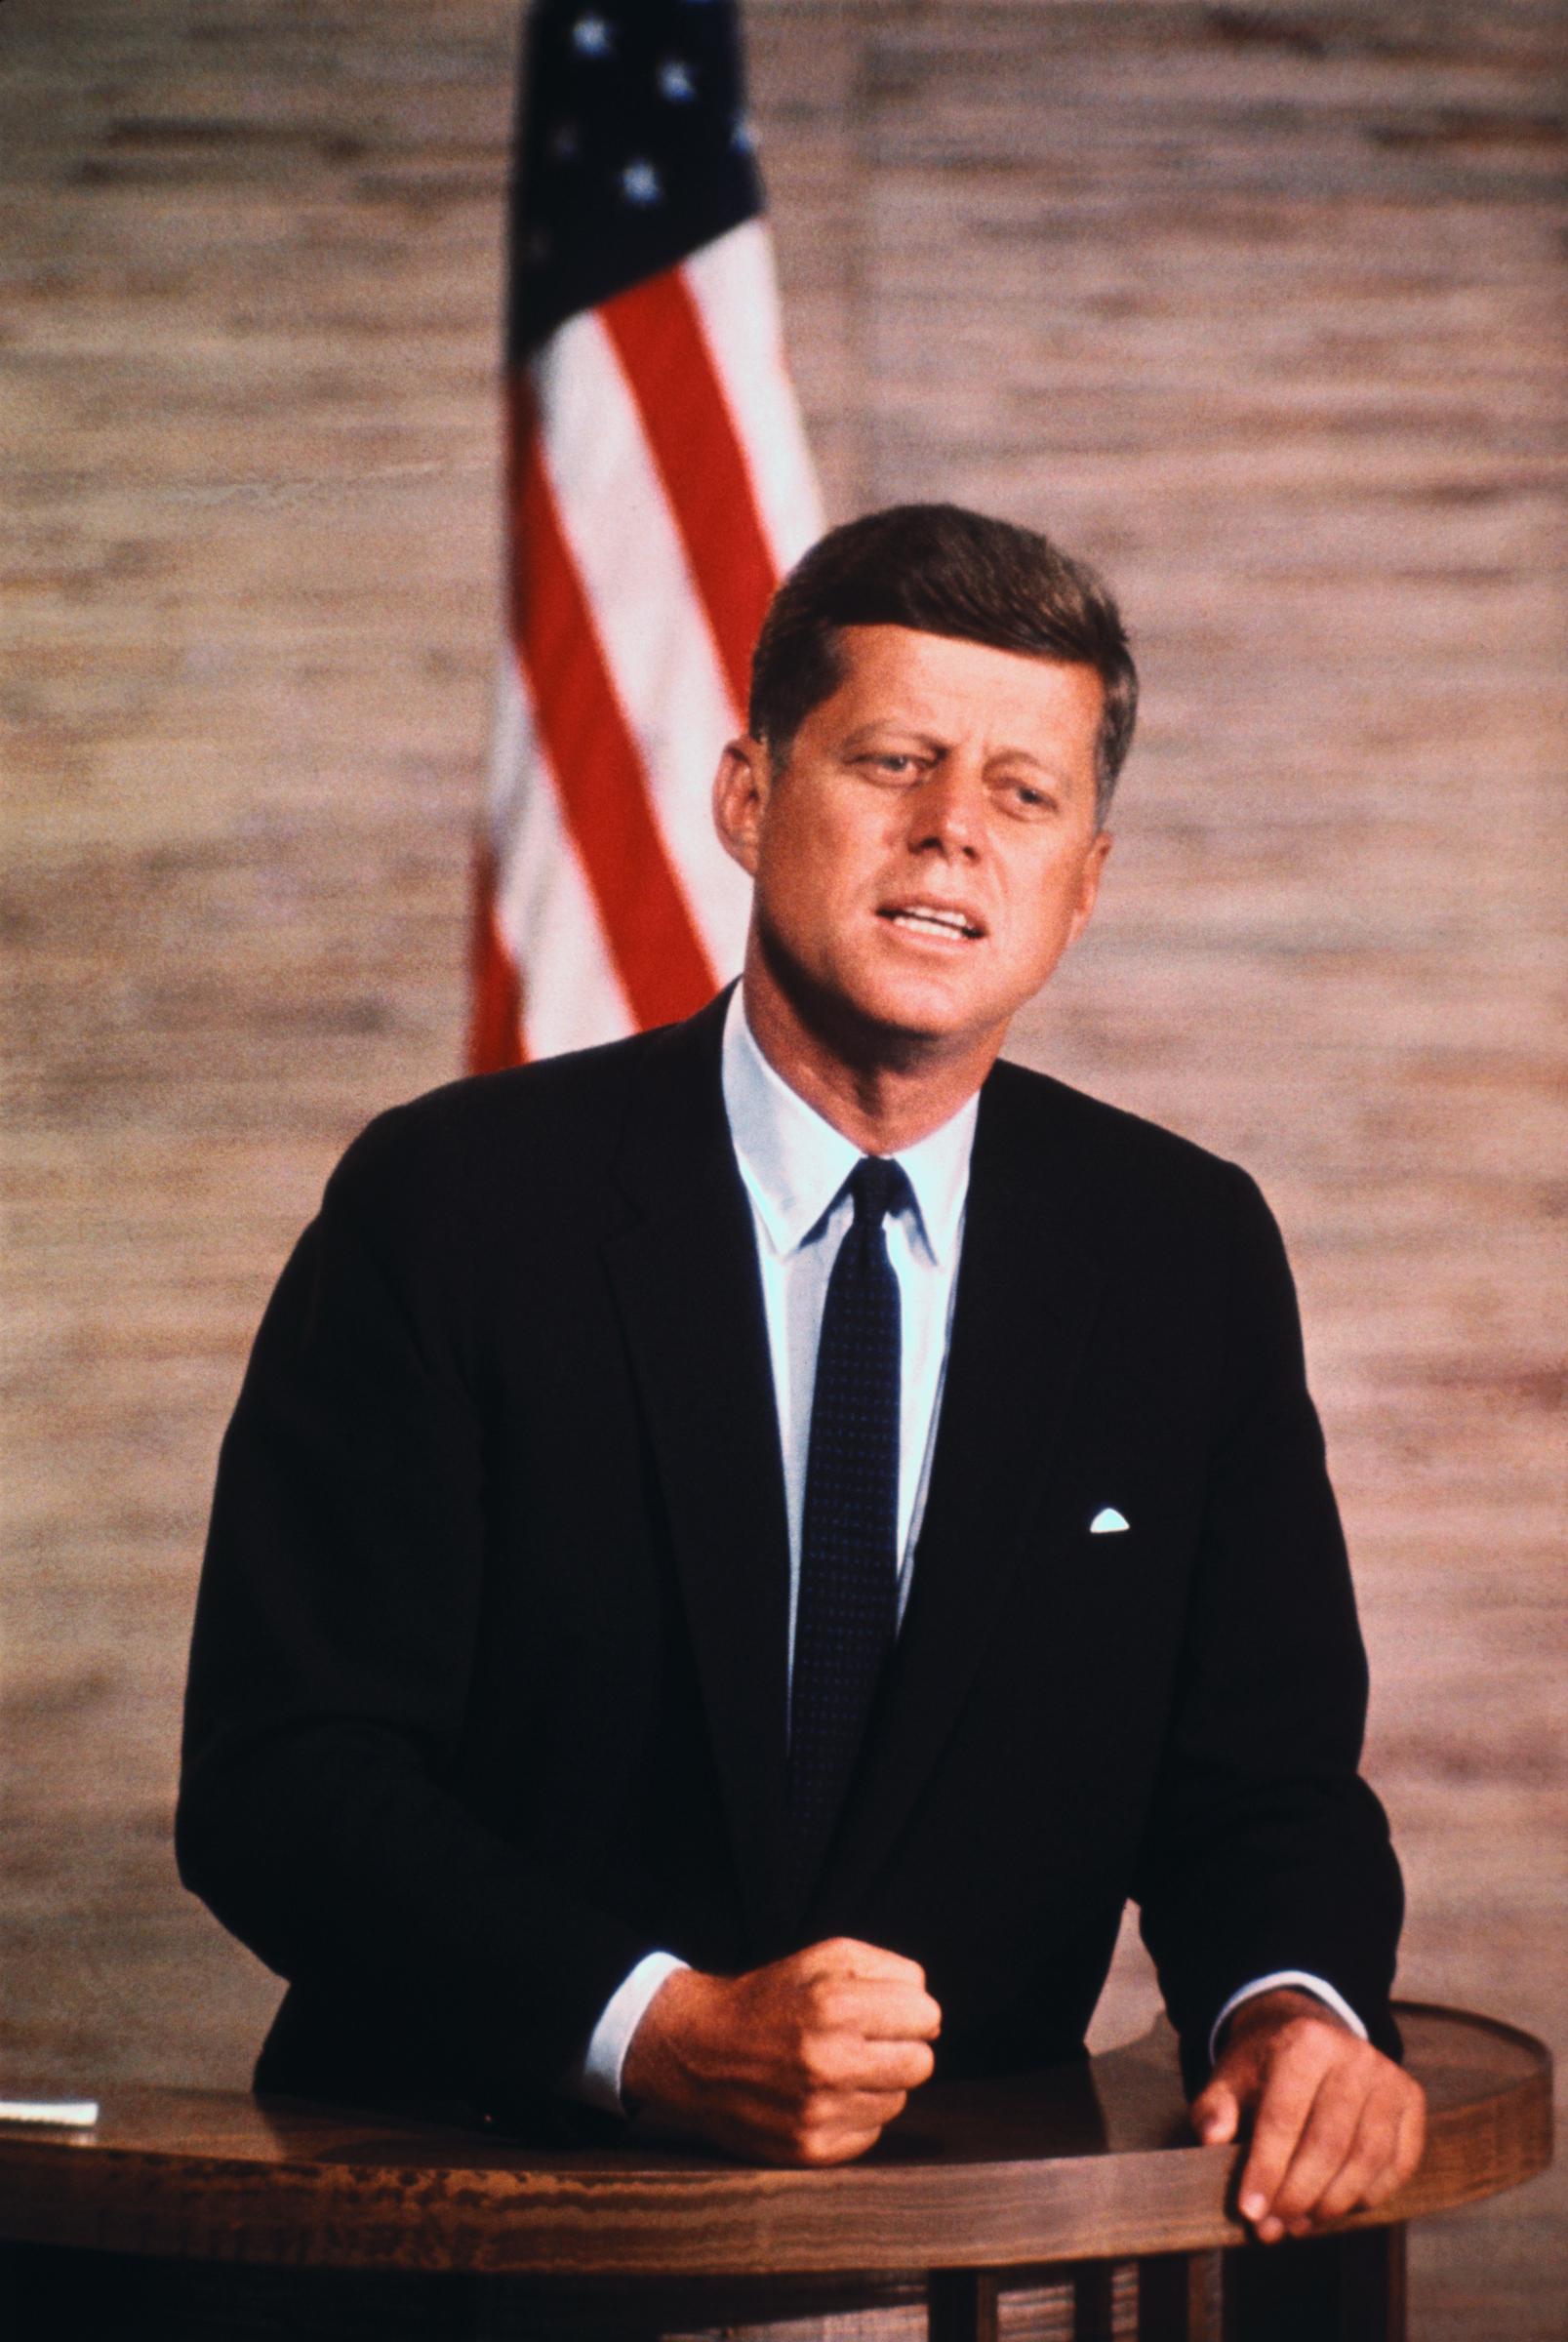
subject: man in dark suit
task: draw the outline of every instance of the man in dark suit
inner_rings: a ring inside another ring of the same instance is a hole
[[[832,532],[785,582],[757,647],[749,735],[725,748],[714,795],[719,835],[755,883],[744,986],[681,1028],[443,1091],[380,1118],[347,1152],[270,1304],[223,1451],[194,1642],[178,1842],[184,1878],[291,1986],[259,2065],[259,2087],[461,2106],[532,2122],[570,2100],[771,2160],[837,2161],[866,2150],[931,2072],[1000,2072],[1078,2055],[1127,1897],[1135,1897],[1183,2047],[1202,2137],[1254,2128],[1241,2206],[1267,2240],[1381,2199],[1420,2157],[1422,2094],[1401,2073],[1387,2005],[1401,1894],[1381,1810],[1356,1774],[1366,1677],[1278,1232],[1246,1175],[1177,1138],[996,1059],[1009,1026],[1093,912],[1137,687],[1116,609],[1095,579],[1037,536],[947,507],[902,507]]]

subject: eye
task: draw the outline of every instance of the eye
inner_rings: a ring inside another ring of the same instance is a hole
[[[1003,784],[1002,798],[1009,810],[1022,817],[1036,818],[1047,815],[1055,809],[1055,798],[1048,788],[1028,781],[1019,780]]]
[[[919,757],[909,752],[887,751],[872,753],[861,761],[873,772],[895,780],[912,778],[918,774],[921,768]]]

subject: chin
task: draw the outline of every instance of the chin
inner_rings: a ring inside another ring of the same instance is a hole
[[[898,1036],[914,1045],[960,1041],[978,1036],[998,1021],[977,1004],[955,1002],[949,998],[933,998],[928,990],[888,989],[866,990],[853,1002],[855,1010],[865,1025],[889,1036]]]

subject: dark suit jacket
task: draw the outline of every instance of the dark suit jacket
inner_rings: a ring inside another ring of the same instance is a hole
[[[754,1239],[721,1107],[721,1001],[684,1027],[443,1090],[380,1117],[347,1151],[268,1307],[223,1452],[195,1629],[178,1843],[183,1878],[291,1987],[258,2073],[264,2087],[517,2112],[546,2099],[620,1979],[653,1947],[725,1972],[838,1932],[920,1958],[945,2013],[941,2068],[979,2073],[1076,2055],[1131,1895],[1193,2068],[1219,2006],[1239,1983],[1279,1966],[1324,1975],[1395,2048],[1387,2007],[1401,1893],[1381,1809],[1356,1775],[1366,1681],[1345,1554],[1304,1370],[1293,1288],[1275,1226],[1247,1176],[1176,1137],[1037,1075],[998,1065],[982,1095],[945,1400],[909,1604],[840,1828],[809,1909],[781,1904],[788,1545]],[[1108,1505],[1128,1531],[1088,1534]]]

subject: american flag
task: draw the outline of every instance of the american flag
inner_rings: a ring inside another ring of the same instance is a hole
[[[741,964],[749,890],[715,841],[707,802],[720,746],[744,724],[749,652],[773,586],[821,529],[819,498],[784,359],[762,191],[744,110],[739,27],[729,0],[625,0],[597,8],[537,0],[526,22],[510,231],[506,403],[510,638],[502,664],[488,818],[477,871],[471,1070],[487,1070],[606,1039],[691,1013]]]

